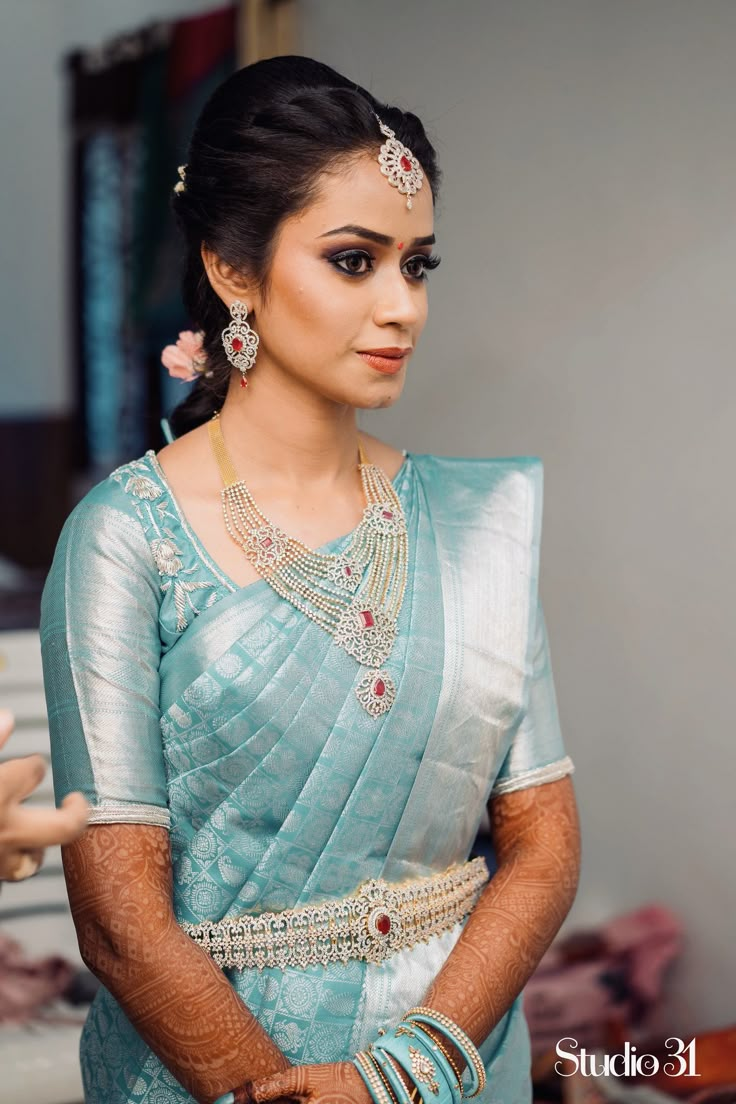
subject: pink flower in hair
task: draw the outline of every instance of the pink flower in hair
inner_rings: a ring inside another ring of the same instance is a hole
[[[181,331],[175,345],[168,345],[162,350],[161,360],[171,376],[186,382],[190,382],[196,379],[203,373],[206,366],[206,357],[203,351],[203,332]]]

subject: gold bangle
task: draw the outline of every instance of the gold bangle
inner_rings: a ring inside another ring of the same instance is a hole
[[[376,1073],[376,1065],[372,1060],[368,1052],[358,1051],[354,1057],[364,1071],[369,1082],[377,1097],[379,1104],[399,1104],[389,1086],[390,1095],[387,1095],[383,1085],[384,1078]]]

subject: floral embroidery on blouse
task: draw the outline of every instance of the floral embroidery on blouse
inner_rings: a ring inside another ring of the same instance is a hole
[[[176,546],[170,531],[166,530],[167,536],[154,539],[151,543],[150,547],[160,575],[174,576],[183,568],[183,562],[179,557],[180,551]]]
[[[211,580],[186,578],[201,569],[199,563],[185,569],[182,550],[178,547],[175,534],[165,522],[170,518],[176,525],[177,517],[165,489],[150,476],[150,469],[144,459],[137,459],[118,467],[110,475],[132,499],[134,508],[147,536],[153,559],[161,579],[160,590],[165,594],[171,591],[176,613],[176,632],[184,632],[193,617],[217,601],[216,583]],[[196,596],[200,593],[204,599],[204,591],[211,591],[203,603],[197,604]]]
[[[151,479],[146,476],[138,475],[132,475],[128,480],[124,488],[127,493],[131,492],[139,498],[150,500],[156,500],[164,491]]]

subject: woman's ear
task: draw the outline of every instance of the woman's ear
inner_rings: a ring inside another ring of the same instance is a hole
[[[247,280],[243,274],[221,258],[203,243],[200,248],[203,264],[209,281],[213,289],[228,309],[233,302],[239,299],[245,302],[251,315],[255,313],[255,304],[251,291],[252,284]]]

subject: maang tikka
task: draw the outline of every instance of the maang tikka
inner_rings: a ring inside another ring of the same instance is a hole
[[[230,307],[232,321],[222,332],[222,341],[228,361],[241,372],[241,387],[245,388],[247,384],[246,372],[254,365],[260,338],[247,321],[248,309],[245,303],[237,299]]]
[[[412,209],[412,196],[422,188],[424,174],[419,162],[409,149],[397,139],[394,131],[383,123],[379,116],[374,112],[382,133],[387,139],[382,145],[377,158],[381,171],[387,178],[389,183],[397,188],[400,193],[407,196],[407,208]]]

